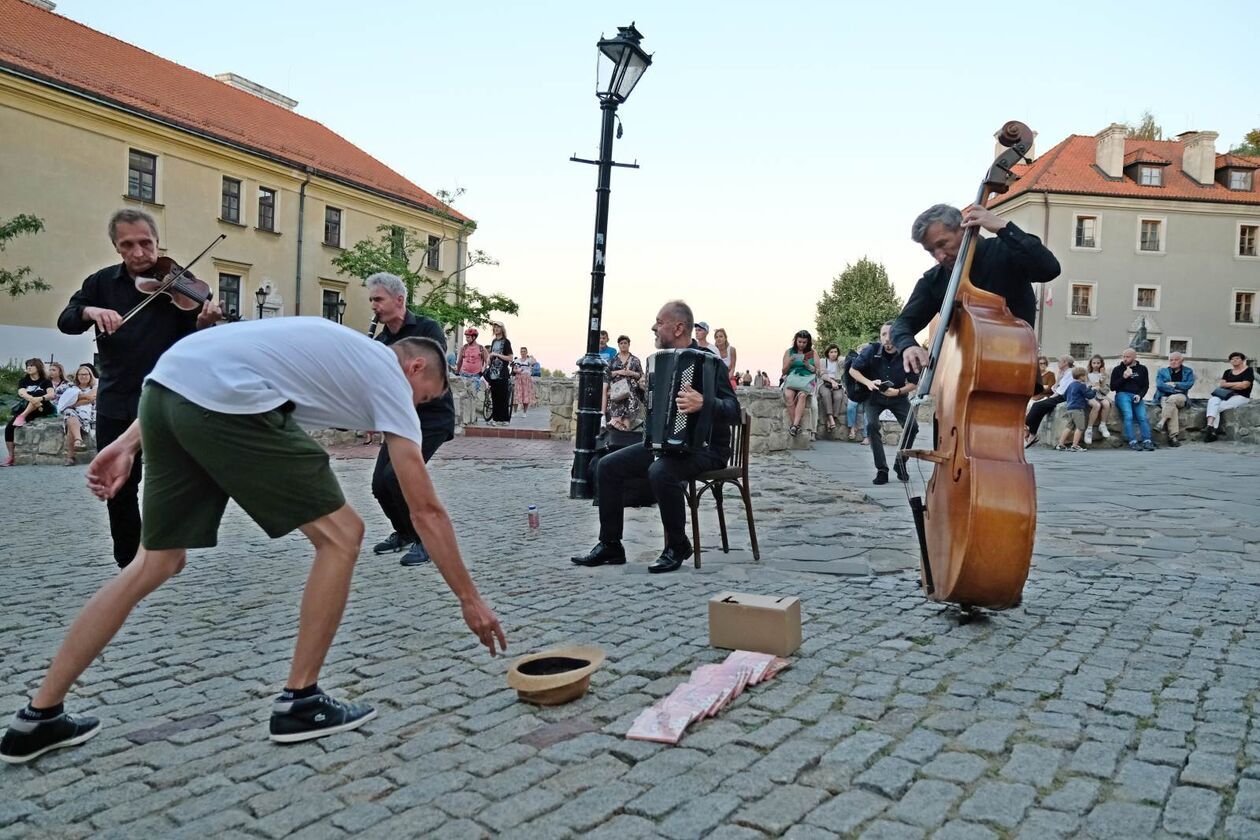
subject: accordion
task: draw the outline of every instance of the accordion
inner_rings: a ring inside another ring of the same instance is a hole
[[[644,442],[649,449],[658,452],[680,452],[697,453],[708,449],[712,435],[717,377],[726,373],[719,372],[720,360],[715,354],[695,349],[686,348],[656,352],[647,358],[647,418]],[[693,414],[683,414],[677,410],[676,397],[688,385],[705,399],[703,409]]]

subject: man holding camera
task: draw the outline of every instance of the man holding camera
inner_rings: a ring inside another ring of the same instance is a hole
[[[912,422],[909,395],[916,389],[919,374],[907,372],[901,352],[892,341],[892,321],[881,325],[880,342],[873,342],[864,348],[849,368],[849,376],[872,391],[866,403],[866,431],[877,472],[872,484],[880,485],[888,483],[888,465],[883,446],[880,416],[885,409],[889,410],[903,426]],[[903,459],[899,454],[895,460],[895,471],[900,481],[908,481],[909,476]],[[906,446],[912,445],[917,429],[912,428]]]

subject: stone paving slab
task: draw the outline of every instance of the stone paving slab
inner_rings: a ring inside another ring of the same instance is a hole
[[[841,443],[753,463],[755,507],[764,563],[752,562],[745,531],[733,526],[731,554],[706,547],[704,568],[651,577],[642,568],[661,544],[655,510],[631,511],[627,519],[628,567],[586,570],[566,560],[594,542],[597,526],[590,504],[568,499],[568,455],[528,458],[478,443],[476,458],[449,443],[431,466],[436,486],[451,509],[472,574],[505,623],[513,656],[568,642],[599,643],[610,656],[583,700],[553,709],[519,705],[504,683],[508,659],[490,659],[461,624],[455,604],[433,568],[402,569],[394,556],[361,557],[347,613],[320,682],[333,693],[376,703],[381,717],[357,731],[286,748],[266,742],[267,708],[287,669],[309,551],[299,535],[270,541],[232,505],[217,548],[193,553],[186,571],[144,603],[71,695],[70,708],[100,715],[107,726],[92,742],[18,767],[0,767],[0,837],[576,837],[1255,837],[1260,829],[1260,734],[1252,724],[1260,691],[1260,502],[1260,469],[1254,456],[1192,448],[1144,454],[1109,452],[1076,459],[1032,452],[1042,486],[1037,555],[1022,608],[965,621],[951,608],[927,603],[917,590],[913,539],[901,486],[870,487],[869,449]],[[110,575],[104,508],[87,497],[80,469],[19,467],[0,476],[48,521],[77,523],[74,529],[9,530],[0,603],[0,692],[13,709],[23,701],[83,600]],[[726,655],[707,646],[707,597],[727,588],[802,597],[804,642],[790,669],[690,731],[678,747],[627,741],[623,733],[637,712],[678,684],[695,666]],[[370,460],[337,460],[335,470],[375,539],[386,527],[368,492]],[[525,505],[542,510],[542,533],[526,537]],[[712,506],[701,511],[706,545],[717,545]],[[829,574],[840,561],[865,574]],[[1162,497],[1153,510],[1143,498],[1148,489]],[[1160,514],[1175,499],[1185,515]]]

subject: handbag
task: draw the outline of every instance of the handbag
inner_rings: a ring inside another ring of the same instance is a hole
[[[621,402],[629,399],[631,395],[631,388],[627,379],[623,378],[619,378],[612,383],[609,390],[609,400],[615,402]]]
[[[816,379],[814,374],[801,371],[794,371],[787,376],[784,383],[785,388],[803,391],[812,392],[816,386]]]
[[[1234,396],[1238,396],[1239,392],[1223,387],[1219,387],[1211,392],[1211,396],[1215,397],[1222,400],[1227,400]]]

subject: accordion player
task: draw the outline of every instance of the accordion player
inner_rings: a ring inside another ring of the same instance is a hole
[[[647,358],[647,421],[645,425],[645,446],[654,452],[685,452],[694,454],[707,451],[711,446],[715,423],[715,398],[718,379],[727,375],[723,364],[715,354],[693,348],[660,350]],[[700,393],[704,401],[700,411],[685,415],[677,409],[676,398],[687,386]]]

